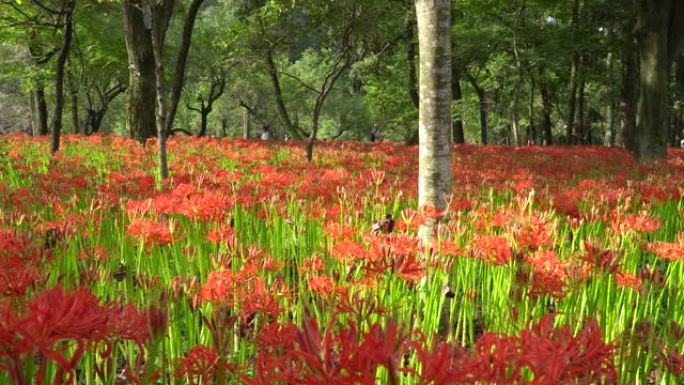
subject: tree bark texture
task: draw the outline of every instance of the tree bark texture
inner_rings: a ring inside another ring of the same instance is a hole
[[[640,92],[637,110],[636,141],[634,151],[636,158],[640,161],[650,161],[665,157],[667,153],[668,109],[669,104],[668,89],[670,54],[669,49],[672,44],[669,40],[671,15],[675,7],[675,0],[642,0],[640,5],[637,36],[640,55]]]
[[[156,98],[155,85],[155,63],[152,42],[151,29],[146,28],[145,21],[142,10],[143,5],[141,0],[123,0],[123,8],[124,30],[128,57],[129,73],[127,110],[127,127],[131,137],[142,143],[147,139],[156,136],[155,121],[155,102]]]
[[[64,14],[64,21],[61,51],[56,63],[55,80],[55,104],[51,148],[51,154],[56,154],[59,150],[62,125],[62,120],[64,101],[64,89],[65,67],[68,56],[71,46],[73,30],[73,14],[76,3],[76,0],[67,0],[63,10]]]
[[[419,207],[432,206],[442,211],[446,205],[445,196],[452,193],[450,133],[451,129],[451,75],[452,71],[451,60],[451,0],[415,0],[418,29],[420,64],[419,151]],[[425,243],[434,240],[435,220],[430,220],[420,228],[420,237]]]

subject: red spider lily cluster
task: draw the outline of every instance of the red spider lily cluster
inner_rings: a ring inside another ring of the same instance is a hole
[[[553,327],[554,315],[549,315],[516,337],[489,333],[482,336],[470,351],[437,339],[432,340],[406,332],[392,322],[384,326],[377,324],[371,325],[364,333],[353,323],[334,329],[332,322],[322,331],[314,319],[307,319],[301,328],[275,324],[263,331],[254,374],[243,378],[246,384],[260,385],[277,383],[314,385],[333,384],[345,385],[360,384],[376,384],[378,367],[384,369],[385,383],[396,385],[401,377],[416,378],[419,385],[511,384],[615,384],[617,380],[613,359],[613,346],[603,343],[597,322],[591,321],[576,336],[566,327]],[[180,373],[189,373],[187,368],[203,364],[192,360],[190,352]],[[420,370],[405,363],[412,354],[416,357]],[[524,371],[533,372],[535,380],[524,380]],[[218,362],[215,350],[202,355],[202,361],[206,355]]]
[[[142,345],[149,337],[147,317],[141,312],[130,306],[108,305],[100,305],[97,298],[84,290],[66,291],[60,287],[55,287],[39,294],[27,303],[0,303],[0,370],[7,371],[13,384],[26,384],[30,383],[24,376],[23,367],[26,361],[39,357],[40,364],[35,376],[35,384],[44,384],[45,371],[49,362],[55,363],[59,369],[54,378],[54,384],[74,382],[74,372],[80,359],[87,350],[91,350],[101,344],[107,346],[105,353],[111,352],[111,344],[118,340],[130,340]]]
[[[171,178],[159,184],[149,172],[154,169],[154,151],[121,138],[96,135],[88,138],[66,137],[69,150],[48,162],[40,156],[43,139],[13,136],[0,139],[0,379],[18,385],[33,383],[174,384],[415,384],[426,385],[459,384],[626,384],[656,377],[662,384],[676,384],[684,374],[683,261],[684,152],[675,149],[661,164],[639,165],[620,149],[537,147],[524,148],[456,146],[453,168],[454,188],[445,208],[417,207],[417,149],[394,144],[320,143],[317,164],[297,158],[296,141],[280,144],[206,138],[169,141]],[[416,236],[421,225],[436,221],[434,243],[422,244]]]

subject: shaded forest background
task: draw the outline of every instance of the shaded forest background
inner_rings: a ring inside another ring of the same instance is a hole
[[[143,1],[101,2],[85,0],[4,1],[0,6],[0,130],[46,134],[55,129],[77,133],[113,132],[142,140],[155,135],[153,115],[137,117],[149,131],[134,127],[131,108],[157,105],[153,82],[136,91],[133,76],[131,27],[163,33],[163,95],[170,110],[177,96],[177,112],[165,111],[167,133],[255,138],[266,125],[276,138],[306,139],[314,133],[317,139],[366,140],[375,126],[384,139],[417,143],[417,40],[414,2],[409,0],[337,1],[182,0],[149,4]],[[453,141],[458,142],[498,144],[593,144],[634,146],[640,82],[640,52],[653,26],[643,16],[646,1],[608,0],[453,0],[452,31],[453,50],[452,87]],[[677,146],[684,130],[684,56],[679,43],[667,48],[667,137],[662,140]],[[670,8],[663,22],[650,22],[668,28],[664,33],[681,35],[682,13],[672,0],[655,7]],[[154,81],[154,59],[139,52],[141,67],[152,71],[144,81]],[[55,84],[63,60],[63,91]],[[196,11],[195,27],[187,25]],[[63,113],[54,106],[63,103]]]

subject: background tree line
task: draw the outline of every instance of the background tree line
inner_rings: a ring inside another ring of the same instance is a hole
[[[365,139],[376,124],[385,139],[417,143],[419,94],[416,10],[412,0],[337,0],[307,1],[277,0],[122,0],[110,3],[87,0],[3,0],[0,6],[0,125],[4,131],[29,129],[34,135],[54,134],[53,152],[58,150],[61,131],[80,133],[113,132],[142,140],[175,134],[254,137],[266,125],[276,137],[305,140],[310,158],[316,139]],[[453,57],[451,75],[452,141],[489,144],[597,144],[625,146],[646,160],[663,156],[667,145],[678,145],[684,129],[684,56],[684,4],[676,0],[504,0],[452,0],[451,39]]]

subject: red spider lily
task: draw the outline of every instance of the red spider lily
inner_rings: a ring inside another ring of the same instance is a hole
[[[616,272],[616,281],[619,286],[632,289],[637,292],[641,292],[643,288],[643,283],[640,277],[633,274],[626,273],[620,272]]]
[[[185,357],[180,358],[177,362],[177,368],[175,372],[175,377],[180,379],[185,378],[189,384],[194,385],[204,384],[211,385],[218,383],[224,383],[229,379],[230,373],[234,373],[237,369],[234,365],[228,363],[226,359],[219,356],[215,349],[207,347],[202,345],[198,345],[190,349]]]
[[[554,315],[547,315],[537,324],[530,329],[522,331],[520,337],[520,347],[521,351],[520,362],[521,366],[527,367],[535,376],[533,384],[557,384],[561,385],[582,384],[588,385],[597,383],[606,384],[617,384],[617,378],[612,353],[614,346],[603,342],[598,324],[595,320],[589,321],[583,329],[575,337],[567,325],[557,328],[553,328]]]
[[[201,288],[201,295],[203,300],[223,303],[229,306],[233,306],[234,300],[233,296],[235,289],[238,285],[236,277],[232,270],[226,269],[210,272],[207,281]]]
[[[324,263],[320,256],[315,254],[310,257],[303,260],[302,264],[299,269],[302,273],[311,272],[318,272],[324,270]]]
[[[110,309],[107,327],[109,337],[114,339],[129,340],[134,342],[141,347],[148,341],[151,336],[146,312],[137,309],[134,305],[130,304],[123,306],[114,304],[109,306]]]
[[[174,226],[169,224],[161,223],[152,220],[144,219],[134,219],[129,225],[127,231],[130,236],[140,238],[145,245],[163,245],[172,243],[174,239],[172,233]]]
[[[646,250],[653,253],[657,255],[661,258],[672,261],[680,260],[684,260],[684,241],[680,241],[679,243],[657,242],[648,243],[645,247]]]
[[[328,297],[334,292],[335,288],[334,282],[330,276],[324,275],[316,276],[307,279],[308,287],[312,292],[320,295],[324,297]]]
[[[368,385],[375,384],[375,372],[380,365],[388,369],[390,382],[394,385],[398,384],[397,376],[398,361],[403,355],[408,345],[409,340],[406,335],[402,334],[396,325],[391,324],[384,328],[374,324],[365,335],[360,335],[355,325],[351,322],[347,328],[341,328],[338,333],[332,333],[332,323],[327,326],[326,333],[322,336],[314,319],[307,319],[297,335],[297,345],[292,354],[305,363],[300,384],[310,385],[337,384],[342,385],[361,384]]]
[[[386,313],[386,309],[379,305],[379,301],[378,297],[370,296],[364,299],[359,291],[350,292],[349,290],[340,288],[337,291],[336,313],[341,314],[349,314],[353,316],[353,319],[360,321],[369,319],[370,316],[374,314],[380,315]]]
[[[359,259],[366,259],[366,257],[369,253],[367,249],[362,245],[356,242],[351,240],[347,240],[343,239],[332,246],[330,253],[333,258],[338,259],[344,261],[348,260],[355,261]]]
[[[477,341],[473,349],[473,355],[465,359],[462,365],[467,369],[463,383],[468,384],[484,383],[489,384],[514,384],[519,381],[520,377],[518,342],[516,337],[508,337],[490,333],[484,333]],[[457,380],[455,384],[460,383]]]
[[[618,271],[620,267],[619,255],[616,251],[603,249],[599,246],[589,241],[585,241],[584,246],[587,254],[580,257],[580,258],[589,264],[606,273],[612,273]]]
[[[411,346],[416,352],[417,358],[420,363],[422,368],[419,378],[419,384],[424,385],[448,385],[455,384],[457,378],[465,378],[466,374],[463,365],[463,359],[466,353],[461,349],[435,338],[430,351],[424,347],[428,344],[415,342]]]
[[[557,299],[563,298],[567,293],[565,284],[560,276],[541,271],[536,271],[533,273],[531,289],[527,292],[530,297],[537,297],[547,295]]]
[[[215,228],[208,231],[206,235],[206,239],[213,242],[217,244],[225,243],[228,245],[229,249],[233,249],[237,247],[237,238],[233,228],[229,226],[226,226],[220,229]]]
[[[175,208],[175,212],[188,218],[201,221],[220,221],[224,219],[226,215],[232,208],[234,201],[231,197],[212,191],[207,190],[199,194],[195,194],[182,201],[179,206]]]
[[[491,262],[498,265],[506,265],[511,261],[512,255],[511,247],[509,242],[505,237],[493,235],[483,235],[475,237],[471,245],[471,249],[475,256],[485,261]]]
[[[639,214],[621,216],[615,213],[613,221],[611,224],[613,230],[620,234],[625,234],[632,231],[635,232],[645,232],[649,233],[657,230],[661,227],[661,223],[657,220],[650,217],[645,211]]]
[[[345,239],[352,239],[357,232],[355,228],[349,226],[341,225],[336,222],[329,222],[325,224],[324,231],[329,237],[330,239],[338,241]]]
[[[542,247],[549,247],[553,245],[553,241],[545,224],[540,222],[521,228],[514,232],[517,243],[520,248],[526,248],[532,250],[536,250]]]
[[[35,271],[35,267],[13,267],[4,265],[2,270],[0,270],[0,296],[11,297],[24,297],[28,290],[37,285],[35,284],[46,280],[46,274]]]
[[[289,323],[283,323],[273,322],[275,323],[270,323],[263,327],[258,334],[256,341],[263,350],[273,351],[279,349],[292,350],[296,341],[297,329],[296,325]]]
[[[38,295],[26,305],[23,315],[14,316],[7,305],[0,305],[0,357],[9,356],[8,365],[0,366],[0,370],[7,370],[16,384],[23,384],[24,379],[17,370],[23,360],[38,355],[42,358],[38,369],[35,374],[36,384],[43,384],[48,361],[56,362],[58,369],[54,378],[54,384],[69,383],[73,382],[73,370],[91,342],[99,342],[111,336],[110,322],[113,312],[107,307],[99,305],[96,298],[83,290],[67,292],[59,287],[55,287]],[[69,346],[68,342],[75,343],[75,349],[71,351],[71,357],[66,356],[65,348]],[[67,374],[66,380],[63,374]]]

